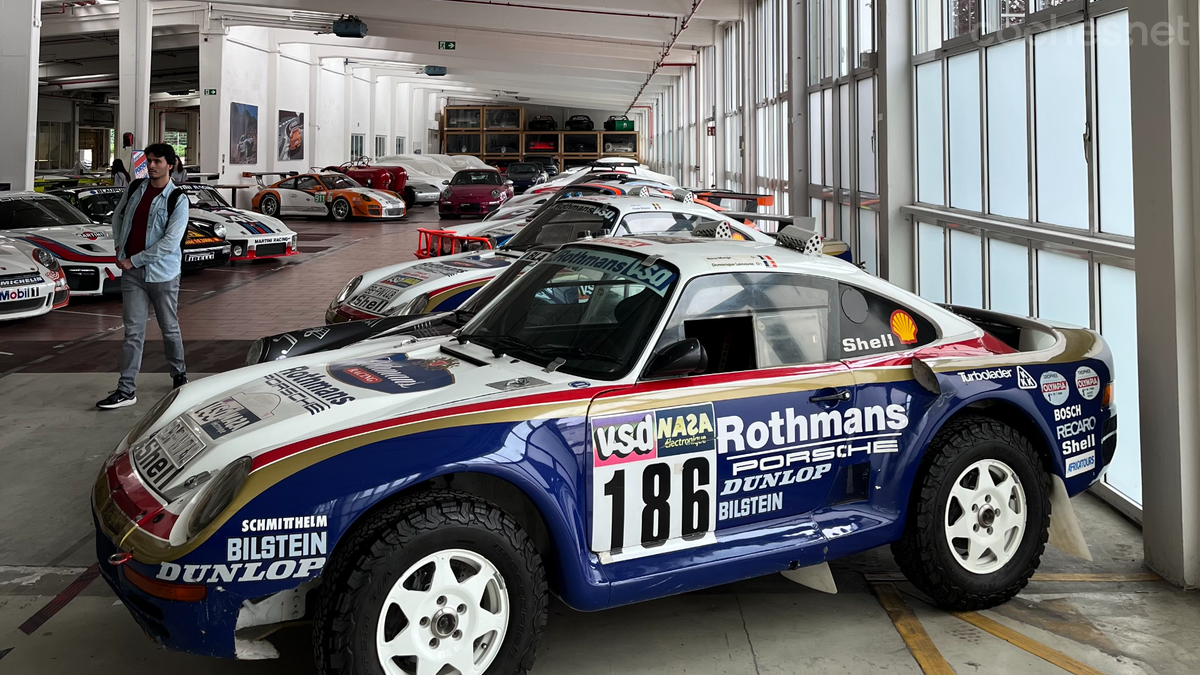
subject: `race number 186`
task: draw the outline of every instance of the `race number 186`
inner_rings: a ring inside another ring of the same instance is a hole
[[[711,405],[705,405],[608,417],[594,420],[592,426],[592,550],[598,553],[607,552],[613,561],[658,554],[713,542],[716,517],[716,454],[710,431]]]

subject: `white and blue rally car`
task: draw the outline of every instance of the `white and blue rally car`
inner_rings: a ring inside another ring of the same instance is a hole
[[[150,637],[169,648],[222,657],[265,658],[277,652],[260,637],[275,624],[310,618],[317,660],[323,673],[520,673],[532,665],[552,592],[573,609],[598,610],[778,572],[800,583],[829,589],[828,561],[889,543],[912,582],[939,604],[963,610],[993,606],[1014,596],[1036,571],[1046,543],[1086,556],[1069,498],[1098,481],[1116,449],[1112,354],[1098,333],[979,310],[937,306],[820,252],[820,239],[789,227],[778,243],[648,235],[575,241],[551,251],[449,336],[385,335],[343,348],[265,363],[194,381],[164,397],[115,449],[95,482],[92,496],[102,574]]]

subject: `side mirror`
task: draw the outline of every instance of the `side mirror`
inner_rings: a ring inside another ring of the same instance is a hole
[[[450,183],[451,182],[447,179],[445,180],[443,180],[442,183],[444,185],[449,185]]]
[[[505,186],[511,186],[515,183],[511,180],[505,180],[504,183]]]
[[[644,377],[651,378],[696,374],[704,371],[708,365],[708,358],[704,348],[697,338],[688,338],[674,343],[663,348],[653,355],[644,373]]]

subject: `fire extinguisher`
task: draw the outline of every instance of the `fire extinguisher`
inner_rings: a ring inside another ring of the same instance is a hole
[[[122,148],[129,148],[133,146],[134,138],[133,133],[129,132],[125,132],[122,136]]]

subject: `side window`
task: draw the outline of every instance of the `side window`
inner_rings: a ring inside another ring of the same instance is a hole
[[[840,302],[840,358],[852,358],[860,356],[896,352],[913,349],[929,344],[938,338],[937,331],[931,322],[921,315],[885,297],[849,285],[841,284],[838,289]]]
[[[296,189],[296,179],[291,179],[284,181],[278,185],[278,189]]]
[[[839,357],[832,349],[837,342],[836,323],[830,321],[837,289],[836,282],[804,275],[779,273],[731,272],[697,278],[687,284],[655,350],[683,339],[696,337],[704,347],[710,360],[706,373],[734,372],[769,367],[836,361]]]
[[[303,176],[296,179],[296,189],[303,191],[314,191],[320,188],[317,181],[312,176]]]

